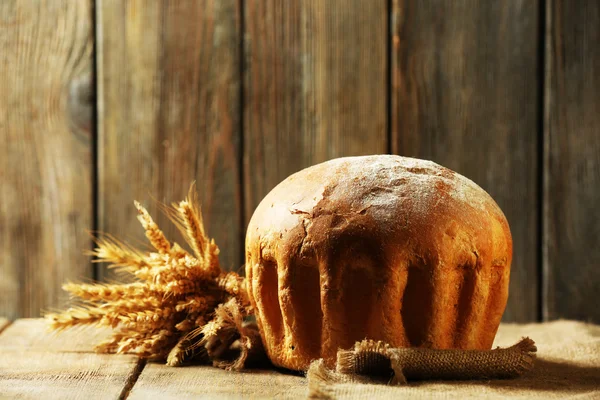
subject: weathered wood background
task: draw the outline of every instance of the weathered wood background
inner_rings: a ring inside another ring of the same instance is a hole
[[[430,159],[466,175],[492,194],[506,214],[513,232],[515,251],[506,321],[575,318],[600,322],[600,308],[595,304],[600,287],[600,8],[597,0],[419,1],[385,0],[276,1],[272,0],[3,0],[0,7],[0,313],[9,318],[36,316],[43,310],[66,305],[59,286],[66,280],[112,279],[104,267],[91,264],[81,251],[92,246],[86,230],[102,230],[133,241],[144,240],[131,201],[137,198],[158,215],[153,197],[164,202],[183,198],[192,180],[197,180],[208,229],[222,249],[222,264],[237,271],[242,265],[244,228],[258,202],[274,185],[296,170],[334,157],[387,152]],[[176,235],[164,217],[157,218],[169,235]]]

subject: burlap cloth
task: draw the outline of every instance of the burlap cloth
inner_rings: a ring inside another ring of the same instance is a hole
[[[278,398],[300,398],[309,396],[309,388],[319,384],[319,398],[352,399],[419,398],[451,398],[455,399],[476,398],[539,398],[550,399],[555,398],[600,399],[600,326],[575,321],[556,321],[540,324],[501,324],[493,346],[507,347],[514,345],[521,337],[528,336],[535,340],[538,351],[533,370],[518,378],[514,379],[467,381],[429,381],[413,382],[400,386],[389,386],[381,384],[349,383],[328,384],[324,386],[317,382],[307,382],[290,375],[288,382],[283,374],[278,381]],[[273,387],[265,388],[265,393],[253,392],[254,398],[273,397]]]

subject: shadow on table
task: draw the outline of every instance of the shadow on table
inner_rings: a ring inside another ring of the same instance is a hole
[[[567,393],[578,393],[587,392],[596,389],[600,389],[600,367],[587,367],[574,364],[568,362],[552,361],[538,358],[535,363],[534,369],[522,377],[517,379],[453,382],[456,385],[474,385],[478,384],[500,389],[500,388],[542,391],[561,391]],[[422,382],[413,384],[417,386],[428,383],[426,382]]]

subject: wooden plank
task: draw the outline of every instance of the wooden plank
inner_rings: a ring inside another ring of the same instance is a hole
[[[92,204],[92,177],[91,132],[92,109],[91,64],[92,57],[91,0],[37,2],[9,0],[0,2],[0,153],[0,274],[0,315],[13,319],[22,316],[39,316],[42,309],[64,305],[66,298],[59,287],[65,280],[88,277],[92,274],[89,260],[81,253],[91,245],[85,230],[91,228]]]
[[[596,399],[600,398],[600,344],[598,333],[594,334],[590,329],[599,327],[579,322],[562,320],[543,324],[501,324],[494,345],[507,346],[514,345],[521,337],[530,336],[535,339],[536,345],[539,350],[533,369],[517,379],[510,379],[459,381],[431,381],[410,382],[406,385],[337,384],[331,387],[327,398],[344,399],[417,399],[444,398],[467,399],[560,399]]]
[[[596,305],[600,286],[600,224],[600,95],[600,80],[597,75],[600,62],[600,3],[595,1],[575,1],[553,0],[547,4],[545,132],[544,227],[544,267],[545,279],[544,296],[545,300],[544,315],[545,319],[566,318],[600,322],[600,308]]]
[[[450,391],[458,398],[470,398],[475,397],[496,398],[514,395],[521,397],[545,395],[550,398],[561,398],[578,395],[594,397],[599,388],[597,383],[600,375],[598,352],[600,348],[600,327],[576,321],[557,321],[544,324],[500,324],[493,346],[507,347],[513,345],[522,337],[529,336],[534,338],[539,349],[539,353],[534,370],[517,380],[474,381],[458,383],[437,381],[421,382],[397,387],[383,386],[372,387],[377,398],[421,398],[438,394],[445,395]],[[210,367],[187,367],[175,369],[156,364],[148,364],[141,374],[131,393],[131,399],[157,398],[174,399],[201,398],[307,398],[306,378],[271,371],[252,371],[241,373],[228,372]],[[345,393],[333,392],[343,398],[360,398],[358,394],[365,394],[364,386],[349,385]]]
[[[69,398],[114,399],[119,397],[137,363],[137,359],[133,356],[111,355],[102,355],[87,353],[45,353],[25,351],[4,352],[0,360],[0,397],[5,398],[34,399],[62,399]]]
[[[244,157],[245,219],[249,220],[255,208],[268,191],[290,174],[310,165],[340,156],[382,153],[387,151],[386,63],[387,9],[385,0],[364,2],[359,0],[309,1],[291,1],[283,5],[277,1],[250,0],[245,3],[245,16]]]
[[[0,398],[11,398],[15,397],[27,399],[48,398],[118,398],[138,375],[143,364],[134,355],[103,355],[92,353],[93,345],[105,335],[106,331],[93,329],[79,332],[69,331],[57,336],[47,331],[44,321],[40,319],[25,319],[16,321],[0,334]]]
[[[95,345],[110,336],[111,329],[107,327],[98,327],[90,326],[78,327],[58,332],[48,330],[46,322],[42,319],[19,319],[12,324],[0,334],[0,352],[6,349],[10,349],[33,350],[45,352],[94,352]]]
[[[504,321],[533,321],[538,319],[538,252],[539,245],[538,218],[538,126],[541,118],[538,69],[540,61],[538,56],[539,34],[538,1],[481,2],[477,1],[443,2],[432,1],[408,2],[394,0],[392,13],[392,94],[392,150],[397,154],[433,160],[470,178],[490,193],[504,211],[511,227],[514,249],[508,305],[504,317]]]
[[[239,175],[240,163],[240,74],[239,70],[240,14],[237,0],[189,0],[183,1],[106,0],[97,2],[98,62],[99,192],[98,203],[99,230],[146,243],[132,203],[136,198],[146,205],[170,239],[182,242],[168,219],[159,213],[151,197],[170,203],[184,198],[192,181],[196,180],[208,232],[221,248],[221,262],[224,268],[236,269],[241,266],[241,183]],[[100,277],[109,278],[110,274],[101,268]]]
[[[180,400],[185,399],[207,398],[214,399],[283,398],[306,398],[308,392],[306,378],[296,375],[269,370],[250,370],[242,372],[231,372],[208,366],[190,366],[182,368],[174,368],[159,364],[148,364],[139,377],[136,384],[130,394],[129,399],[140,399],[155,398]]]

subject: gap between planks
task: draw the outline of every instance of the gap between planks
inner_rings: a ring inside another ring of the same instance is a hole
[[[37,398],[41,396],[68,397],[76,393],[93,398],[113,398],[126,399],[137,381],[146,364],[145,360],[140,359],[132,355],[117,355],[95,354],[94,345],[110,335],[111,329],[100,327],[89,327],[89,329],[69,329],[60,333],[48,332],[44,319],[21,319],[13,322],[0,317],[0,351],[4,356],[4,368],[0,368],[0,396],[17,396],[25,398]]]
[[[4,318],[0,317],[0,334],[13,322]]]
[[[145,359],[140,358],[137,362],[135,367],[128,377],[127,381],[122,391],[119,396],[119,400],[124,400],[128,398],[131,392],[138,380],[147,363]]]

